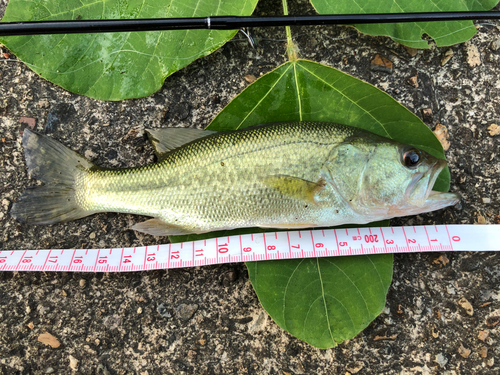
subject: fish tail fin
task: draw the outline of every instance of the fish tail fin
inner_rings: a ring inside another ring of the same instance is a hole
[[[87,211],[78,204],[76,182],[94,165],[83,157],[51,138],[25,128],[22,142],[29,176],[44,182],[44,186],[36,186],[28,188],[13,205],[10,214],[19,222],[31,224],[50,224],[72,220],[90,215],[95,212]]]

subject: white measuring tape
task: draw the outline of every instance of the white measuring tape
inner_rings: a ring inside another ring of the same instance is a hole
[[[383,227],[292,231],[263,233],[222,237],[198,241],[130,248],[94,249],[6,250],[0,251],[0,271],[55,271],[78,272],[120,272],[178,268],[237,262],[301,258],[326,257],[391,253],[456,251],[500,251],[500,225],[436,225],[435,226]]]

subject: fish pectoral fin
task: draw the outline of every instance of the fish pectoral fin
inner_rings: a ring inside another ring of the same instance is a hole
[[[165,128],[161,129],[146,129],[149,139],[152,144],[159,159],[162,160],[168,152],[195,140],[217,133],[216,131],[203,130],[188,128]]]
[[[314,182],[291,176],[283,175],[275,175],[273,176],[268,176],[263,178],[262,181],[265,185],[278,191],[283,195],[303,200],[302,201],[317,204],[315,197],[326,187],[326,182],[322,177],[316,182]]]
[[[168,223],[158,218],[155,218],[133,225],[130,229],[134,230],[155,236],[179,235],[183,235],[195,233],[195,231],[191,231],[184,228],[180,226]]]

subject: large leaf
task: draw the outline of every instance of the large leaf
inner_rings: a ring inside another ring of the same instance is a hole
[[[498,0],[465,0],[461,1],[453,0],[366,0],[362,1],[344,0],[310,0],[315,9],[321,14],[352,14],[375,13],[398,13],[421,12],[466,11],[484,11],[492,9],[498,2]],[[429,48],[429,42],[421,39],[426,34],[434,39],[438,46],[447,46],[467,41],[475,35],[476,29],[471,21],[448,21],[442,22],[400,23],[386,24],[354,25],[358,30],[368,35],[385,35],[404,45],[416,48]]]
[[[392,255],[372,256],[296,259],[273,262],[248,262],[247,266],[252,284],[264,308],[279,326],[301,339],[318,348],[329,348],[355,336],[373,320],[384,308],[387,291],[392,279]]]
[[[402,142],[411,144],[443,159],[444,154],[440,143],[422,121],[385,93],[370,85],[332,68],[304,60],[299,60],[286,63],[253,83],[220,112],[209,126],[210,130],[234,130],[262,123],[300,120],[337,122],[359,127]],[[264,308],[278,325],[295,336],[317,347],[326,348],[353,337],[369,324],[381,311],[385,304],[385,297],[392,278],[392,255],[377,255],[340,258],[331,258],[247,263],[251,281]],[[445,191],[449,189],[449,172],[445,171],[434,188]]]
[[[166,77],[187,65],[197,58],[207,55],[221,46],[235,35],[236,31],[196,30],[181,30],[177,31],[57,35],[2,37],[0,41],[4,44],[32,69],[46,79],[70,91],[103,100],[116,100],[146,96],[160,89]],[[256,6],[257,0],[234,1],[230,0],[208,1],[198,0],[96,0],[10,0],[2,22],[55,20],[137,18],[155,18],[196,17],[222,15],[250,15]]]

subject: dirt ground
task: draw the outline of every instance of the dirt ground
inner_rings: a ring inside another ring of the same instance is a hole
[[[384,312],[358,336],[332,349],[318,350],[284,332],[264,313],[252,288],[243,263],[198,268],[119,274],[47,273],[0,273],[0,374],[69,374],[73,372],[88,374],[402,374],[500,374],[500,253],[470,253],[395,255],[394,277]],[[259,45],[253,50],[241,34],[219,50],[169,77],[160,91],[144,99],[104,102],[72,94],[38,77],[3,46],[0,58],[0,249],[97,248],[150,245],[165,242],[167,238],[156,238],[125,229],[144,219],[125,214],[100,214],[69,223],[42,227],[18,224],[8,213],[13,202],[29,184],[21,146],[22,117],[36,119],[36,130],[50,135],[101,166],[116,168],[142,165],[153,160],[152,150],[143,134],[143,129],[178,125],[202,128],[248,84],[243,77],[250,74],[258,77],[286,61],[283,29],[254,29]],[[500,22],[479,22],[478,33],[470,42],[450,47],[416,51],[415,55],[389,38],[362,36],[349,27],[307,27],[291,29],[303,57],[334,67],[380,87],[420,117],[432,130],[439,123],[447,127],[450,147],[446,153],[452,175],[451,190],[462,195],[462,205],[433,213],[395,220],[394,225],[500,223],[500,134],[494,135],[492,124],[500,124]],[[393,61],[392,73],[373,70],[370,63],[377,53]],[[62,344],[56,349],[37,341],[44,331],[54,335]],[[271,15],[280,2],[264,1],[256,13]],[[295,14],[313,12],[304,0],[291,9]],[[191,305],[194,314],[181,315],[177,312],[182,304]],[[0,0],[0,18],[8,1]],[[449,50],[454,55],[442,66]]]

